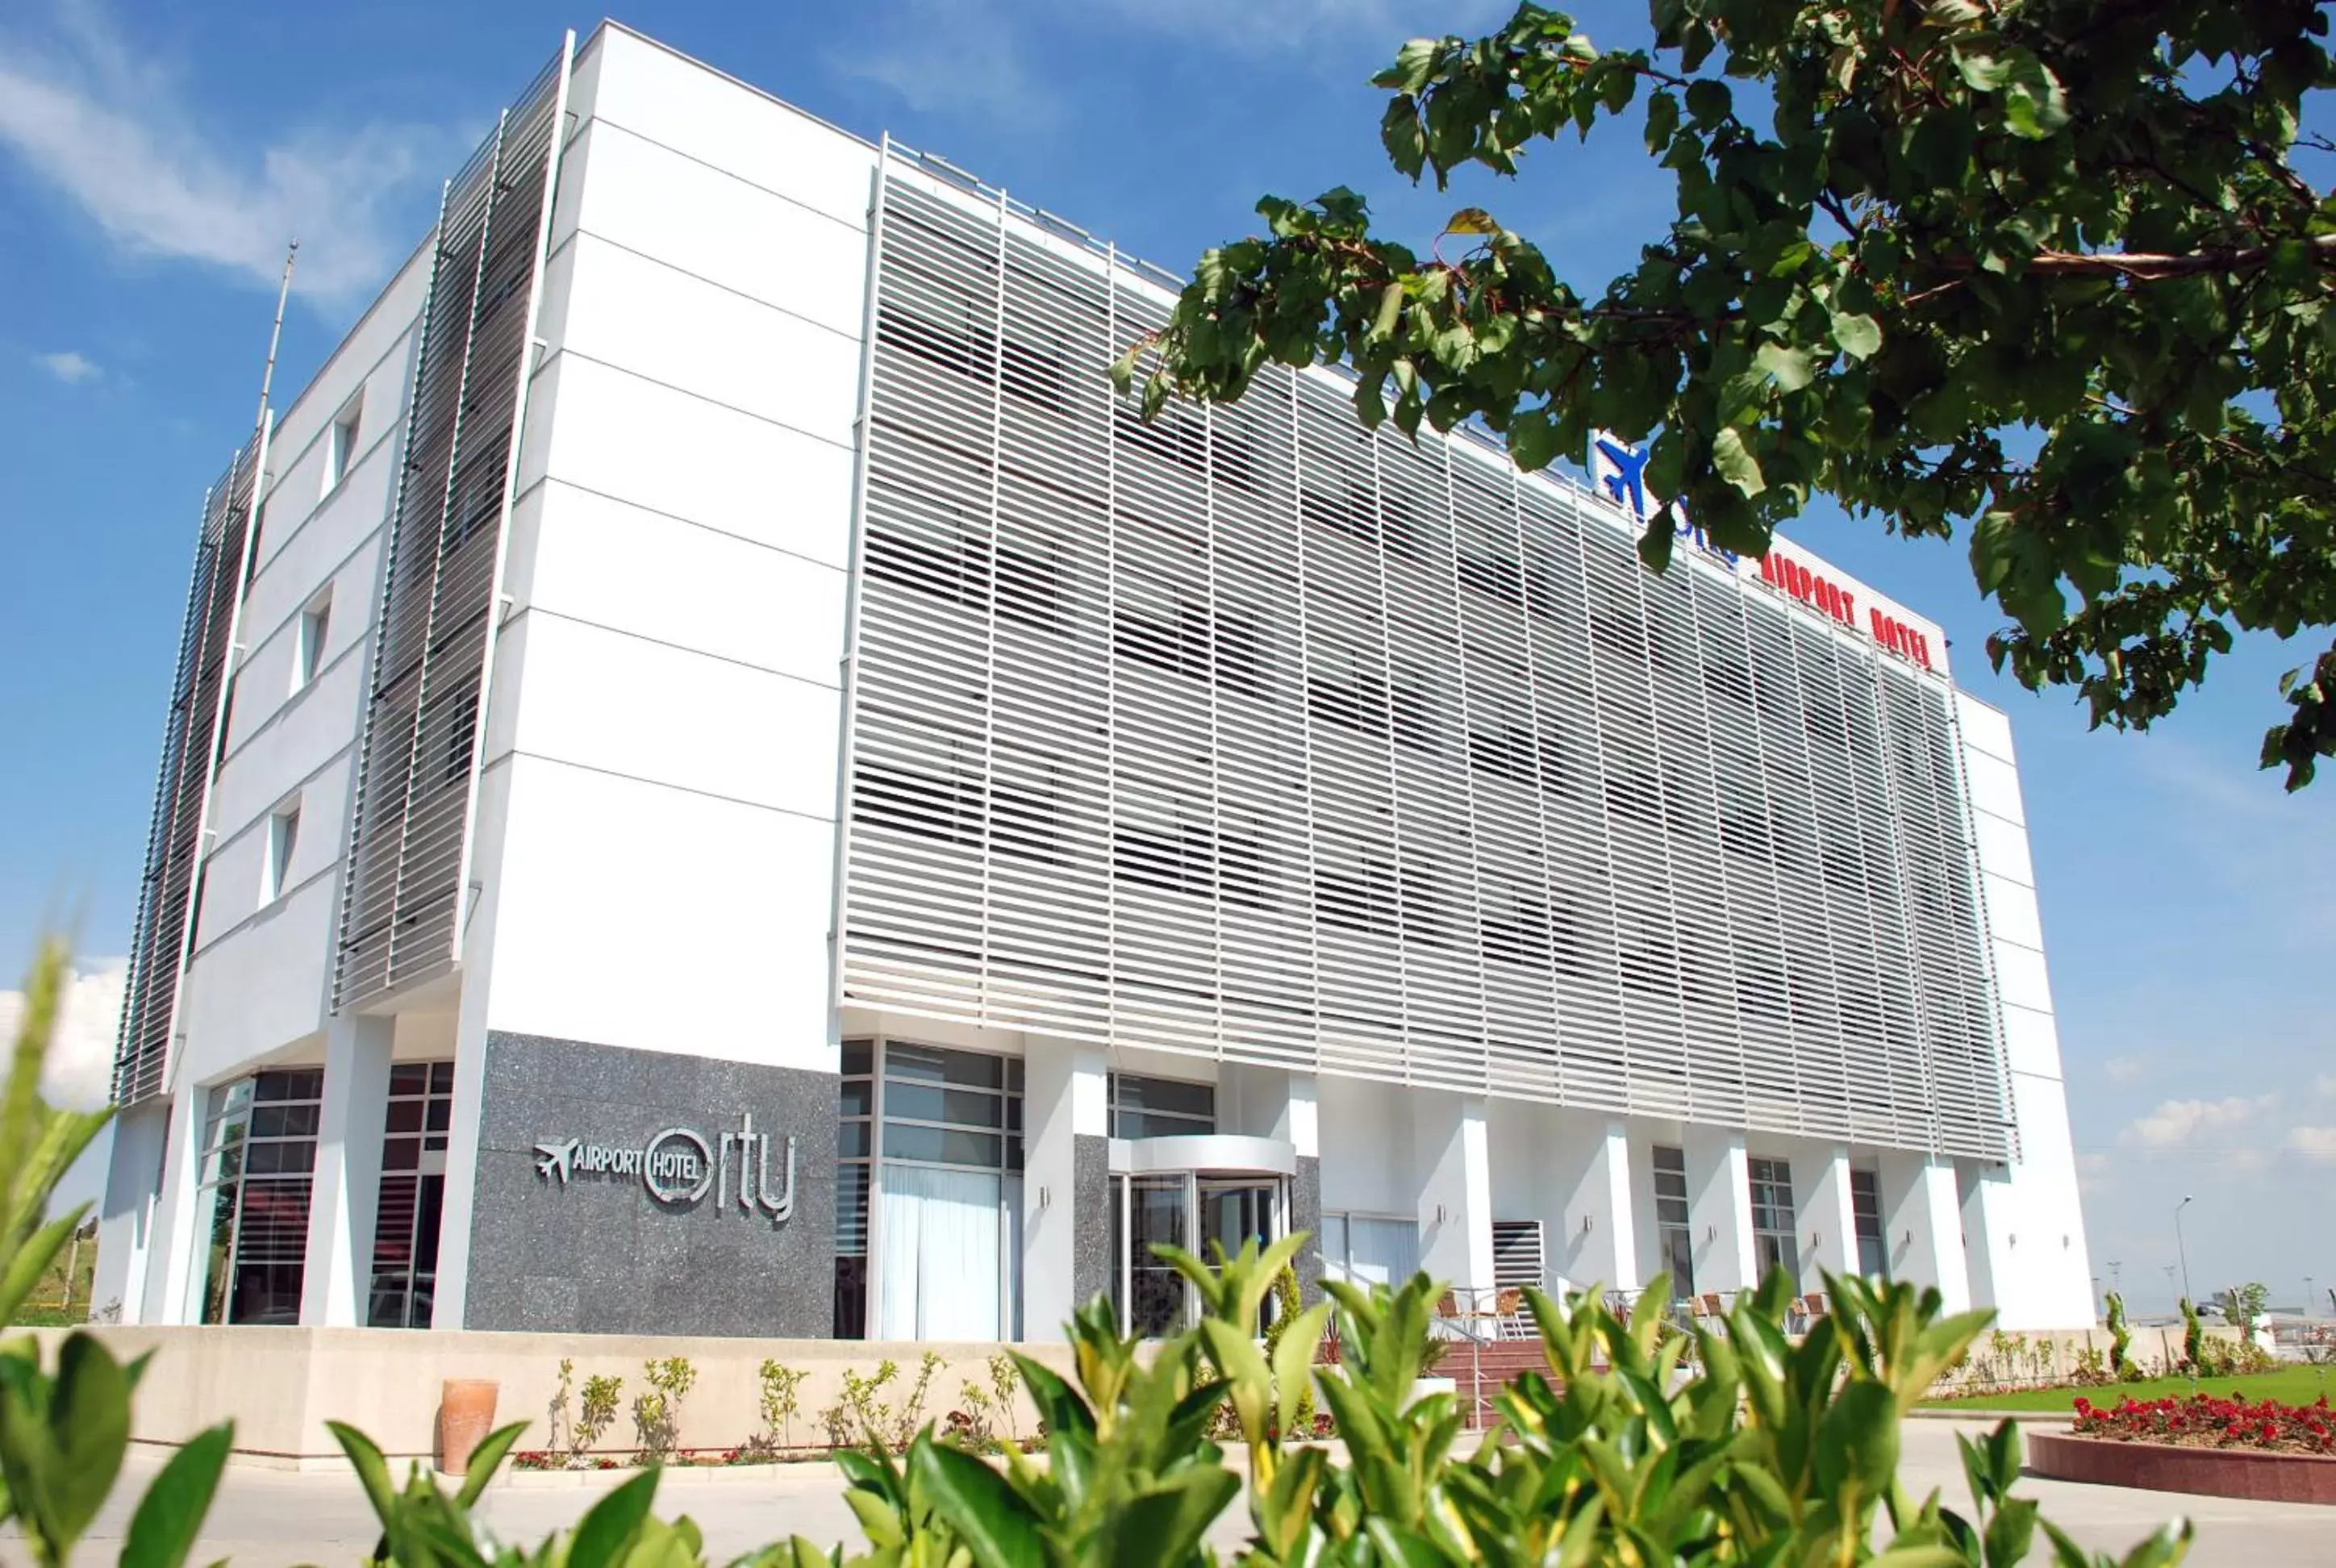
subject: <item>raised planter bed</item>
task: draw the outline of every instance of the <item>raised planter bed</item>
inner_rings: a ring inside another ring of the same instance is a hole
[[[2026,1437],[2029,1468],[2039,1475],[2060,1480],[2252,1500],[2336,1505],[2336,1458],[2238,1448],[2223,1448],[2030,1432]]]

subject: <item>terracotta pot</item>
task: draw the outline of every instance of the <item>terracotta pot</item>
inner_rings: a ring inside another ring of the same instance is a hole
[[[438,1432],[438,1468],[442,1473],[460,1475],[465,1471],[477,1446],[493,1427],[499,1384],[492,1379],[447,1379],[443,1382]]]

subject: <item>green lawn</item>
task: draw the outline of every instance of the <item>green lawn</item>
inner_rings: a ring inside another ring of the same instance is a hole
[[[2075,1400],[2081,1396],[2099,1407],[2113,1407],[2121,1396],[2141,1400],[2188,1396],[2194,1389],[2188,1378],[2173,1378],[2103,1387],[2033,1389],[1977,1395],[1957,1399],[1922,1401],[1923,1407],[1981,1410],[2073,1410]],[[2328,1375],[2334,1368],[2296,1364],[2261,1375],[2200,1379],[2195,1390],[2225,1398],[2244,1395],[2250,1402],[2271,1398],[2291,1404],[2309,1404],[2325,1393],[2336,1403],[2336,1381]]]

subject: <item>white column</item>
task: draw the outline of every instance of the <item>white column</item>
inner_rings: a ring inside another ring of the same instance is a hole
[[[1314,1076],[1290,1071],[1281,1075],[1283,1095],[1266,1135],[1291,1144],[1297,1158],[1320,1158],[1318,1087]]]
[[[355,1326],[366,1321],[381,1175],[381,1160],[394,1027],[392,1018],[342,1013],[327,1021],[326,1062],[303,1281],[301,1323],[309,1326]]]
[[[1882,1157],[1879,1188],[1884,1220],[1884,1235],[1893,1277],[1913,1284],[1934,1286],[1940,1290],[1946,1312],[1968,1310],[1972,1302],[1972,1283],[1962,1240],[1961,1205],[1952,1162],[1917,1154],[1890,1154]]]
[[[150,1248],[142,1321],[151,1324],[188,1324],[200,1321],[201,1269],[208,1263],[211,1213],[198,1202],[203,1113],[209,1101],[209,1090],[182,1082],[171,1096],[162,1160],[163,1178]]]
[[[1752,1234],[1747,1157],[1744,1134],[1726,1129],[1688,1126],[1682,1143],[1689,1199],[1689,1229],[1698,1291],[1728,1293],[1751,1289],[1757,1281]]]
[[[1562,1215],[1560,1233],[1548,1238],[1551,1261],[1571,1288],[1585,1289],[1601,1282],[1615,1290],[1636,1291],[1642,1284],[1631,1190],[1628,1140],[1623,1121],[1615,1118],[1570,1127],[1554,1150]]]
[[[1429,1275],[1462,1290],[1489,1290],[1493,1286],[1492,1205],[1486,1107],[1484,1100],[1440,1092],[1416,1089],[1412,1097],[1414,1174],[1417,1183],[1417,1220],[1421,1266]]]
[[[1812,1165],[1806,1177],[1797,1161],[1794,1168],[1796,1188],[1806,1183],[1805,1191],[1796,1191],[1797,1283],[1802,1290],[1822,1290],[1825,1272],[1844,1275],[1856,1271],[1855,1224],[1847,1149],[1835,1145]]]
[[[118,1306],[120,1323],[143,1322],[151,1243],[157,1222],[170,1108],[169,1100],[151,1101],[116,1116],[106,1186],[99,1205],[97,1264],[93,1277],[91,1305],[93,1312]]]
[[[1071,1318],[1079,1303],[1076,1299],[1076,1237],[1080,1226],[1108,1227],[1108,1215],[1078,1213],[1076,1194],[1076,1147],[1078,1135],[1104,1136],[1107,1132],[1106,1062],[1100,1048],[1032,1039],[1024,1062],[1023,1317],[1026,1335],[1040,1329],[1049,1334]]]

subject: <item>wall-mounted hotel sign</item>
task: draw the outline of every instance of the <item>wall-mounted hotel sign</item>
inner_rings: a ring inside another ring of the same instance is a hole
[[[723,1132],[714,1141],[686,1126],[664,1128],[638,1148],[586,1143],[577,1138],[536,1143],[534,1149],[540,1177],[563,1188],[576,1176],[638,1176],[652,1200],[667,1208],[697,1204],[711,1190],[717,1212],[730,1201],[732,1174],[735,1162],[736,1203],[743,1211],[767,1215],[774,1225],[791,1218],[794,1204],[796,1144],[793,1136],[785,1138],[783,1184],[774,1188],[769,1169],[774,1135],[755,1132],[751,1113],[745,1113],[738,1132]]]

